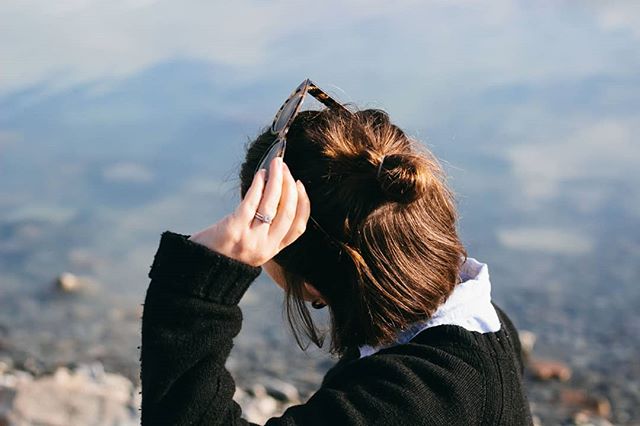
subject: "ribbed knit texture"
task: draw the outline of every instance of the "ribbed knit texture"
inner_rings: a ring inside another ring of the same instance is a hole
[[[531,418],[521,379],[522,369],[520,346],[515,329],[506,315],[496,306],[503,327],[498,332],[481,334],[453,325],[442,325],[424,330],[408,343],[381,350],[360,360],[356,351],[349,351],[326,375],[318,391],[304,404],[289,408],[281,417],[269,419],[267,425],[530,425]],[[236,385],[224,366],[242,321],[242,315],[237,303],[261,269],[234,260],[191,241],[186,236],[168,232],[164,232],[149,275],[151,281],[146,295],[142,325],[141,377],[142,385],[142,425],[246,425],[239,406],[232,400]]]
[[[260,273],[262,269],[243,263],[211,250],[203,245],[190,241],[188,236],[165,231],[161,237],[160,246],[153,261],[149,277],[163,282],[167,287],[172,287],[177,291],[227,305],[237,304],[248,287]]]

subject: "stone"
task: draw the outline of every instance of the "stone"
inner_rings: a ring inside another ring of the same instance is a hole
[[[90,291],[93,292],[99,288],[98,283],[94,279],[85,276],[81,276],[68,272],[63,272],[55,279],[55,288],[62,293],[74,293]]]
[[[12,359],[8,357],[4,356],[0,356],[0,375],[4,374],[12,369],[14,364]]]
[[[46,366],[43,361],[32,356],[27,356],[22,362],[20,367],[24,370],[34,375],[40,375],[44,373]]]
[[[300,403],[300,397],[296,388],[291,384],[272,377],[262,377],[260,383],[256,383],[247,389],[236,388],[233,399],[239,404],[242,409],[244,418],[253,423],[263,424],[272,417],[281,415],[288,407]]]
[[[518,334],[524,356],[528,359],[532,354],[533,350],[537,337],[533,332],[526,330],[520,330]]]
[[[532,420],[533,426],[542,426],[542,422],[538,416],[534,415],[532,415]]]
[[[296,404],[300,402],[300,396],[297,388],[293,385],[287,382],[274,378],[268,378],[263,380],[263,384],[267,394],[272,397],[281,402],[287,402],[296,403]]]
[[[265,386],[259,383],[256,383],[251,387],[249,391],[250,395],[251,395],[256,398],[260,398],[268,396]]]
[[[613,426],[613,424],[606,419],[600,417],[596,417],[586,412],[581,412],[576,413],[573,417],[572,420],[575,425],[594,426]]]
[[[96,416],[99,412],[99,424],[116,424],[126,426],[139,425],[138,411],[134,409],[135,404],[133,384],[123,376],[104,372],[102,365],[92,364],[73,371],[64,367],[58,368],[54,373],[35,378],[27,374],[19,374],[15,372],[0,377],[0,419],[4,419],[8,424],[15,425],[37,424],[43,426],[75,426],[96,424]]]
[[[79,278],[75,275],[68,272],[64,272],[58,276],[55,283],[58,290],[62,292],[68,293],[77,292],[81,287],[81,282]]]
[[[589,416],[609,417],[611,414],[611,405],[607,398],[590,395],[583,390],[577,389],[562,389],[559,397],[560,401],[563,405],[573,409],[579,414],[584,417]]]
[[[268,395],[264,386],[260,384],[255,384],[250,390],[246,392],[237,387],[233,398],[240,406],[243,412],[243,416],[250,422],[261,424],[265,423],[268,419],[281,413],[284,407],[275,399]]]
[[[572,372],[571,368],[566,364],[560,361],[548,360],[530,359],[528,367],[535,378],[539,380],[546,381],[556,379],[564,382],[567,381],[571,378]]]

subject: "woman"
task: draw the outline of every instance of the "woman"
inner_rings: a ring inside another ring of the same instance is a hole
[[[285,292],[287,313],[299,345],[301,332],[320,347],[323,337],[314,326],[306,302],[318,309],[328,308],[331,321],[331,350],[341,358],[325,376],[319,390],[305,403],[288,409],[281,417],[269,419],[267,425],[515,425],[532,424],[521,380],[522,364],[517,333],[506,315],[491,302],[487,265],[468,257],[456,231],[455,203],[436,159],[389,120],[388,115],[380,110],[349,111],[306,79],[280,109],[271,127],[249,145],[240,173],[242,201],[230,215],[192,236],[164,232],[151,269],[143,316],[141,363],[143,425],[224,425],[247,424],[233,399],[236,384],[224,366],[234,338],[240,330],[242,317],[238,302],[263,268]],[[321,111],[299,111],[307,92],[329,107]]]

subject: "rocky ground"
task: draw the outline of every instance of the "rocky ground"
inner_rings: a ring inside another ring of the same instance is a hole
[[[25,371],[11,369],[4,360],[0,366],[4,370],[0,374],[0,426],[80,426],[105,425],[132,426],[140,424],[140,389],[124,376],[106,372],[100,363],[78,366],[74,368],[59,367],[52,373],[39,376],[35,376]],[[289,406],[301,402],[297,389],[292,384],[276,379],[272,379],[263,383],[257,384],[248,389],[237,388],[234,398],[242,407],[245,418],[253,422],[262,423],[272,416],[282,412]]]
[[[127,378],[119,374],[106,372],[102,364],[97,362],[72,366],[57,367],[55,370],[39,374],[25,370],[30,364],[18,366],[8,357],[0,358],[0,426],[17,426],[38,425],[42,426],[137,425],[140,421],[140,388]],[[535,425],[584,425],[605,426],[613,424],[611,402],[603,395],[580,388],[573,380],[573,372],[570,366],[560,361],[537,359],[533,353],[535,334],[524,331],[521,336],[527,359],[526,381]],[[246,420],[261,424],[271,417],[282,413],[287,407],[303,402],[309,395],[301,395],[297,387],[292,384],[277,378],[264,376],[260,382],[244,388],[237,387],[234,398],[241,406]],[[624,422],[631,425],[639,422]]]
[[[52,284],[49,291],[30,298],[19,298],[2,313],[7,324],[13,312],[18,319],[13,327],[0,326],[0,426],[19,425],[139,425],[138,341],[142,307],[116,308],[129,305],[123,301],[106,299],[92,279],[62,273]],[[521,330],[521,339],[527,355],[526,386],[536,425],[640,425],[640,384],[633,376],[634,364],[629,362],[623,371],[616,362],[598,363],[594,359],[635,359],[627,356],[628,349],[612,340],[612,345],[582,347],[579,329],[558,342],[566,343],[554,352],[553,339],[563,335],[563,331],[550,329],[542,335]],[[317,388],[324,373],[336,361],[320,350],[312,350],[302,353],[292,344],[285,325],[272,315],[278,308],[274,285],[262,286],[258,282],[246,295],[242,303],[246,326],[237,340],[227,365],[238,386],[235,399],[242,407],[246,419],[260,424],[270,417],[282,413],[288,406],[305,401]],[[521,308],[519,312],[526,323],[527,311]],[[628,377],[621,377],[621,371],[632,372]],[[528,306],[519,300],[517,306]]]

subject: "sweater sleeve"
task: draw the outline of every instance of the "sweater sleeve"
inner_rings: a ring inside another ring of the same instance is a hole
[[[162,235],[149,275],[151,280],[146,293],[142,322],[141,371],[142,397],[141,411],[142,425],[224,425],[247,424],[240,416],[240,408],[232,399],[235,389],[235,383],[224,365],[232,347],[232,339],[240,332],[242,316],[238,303],[249,286],[261,272],[261,268],[252,266],[228,257],[190,240],[187,236],[166,231]]]

